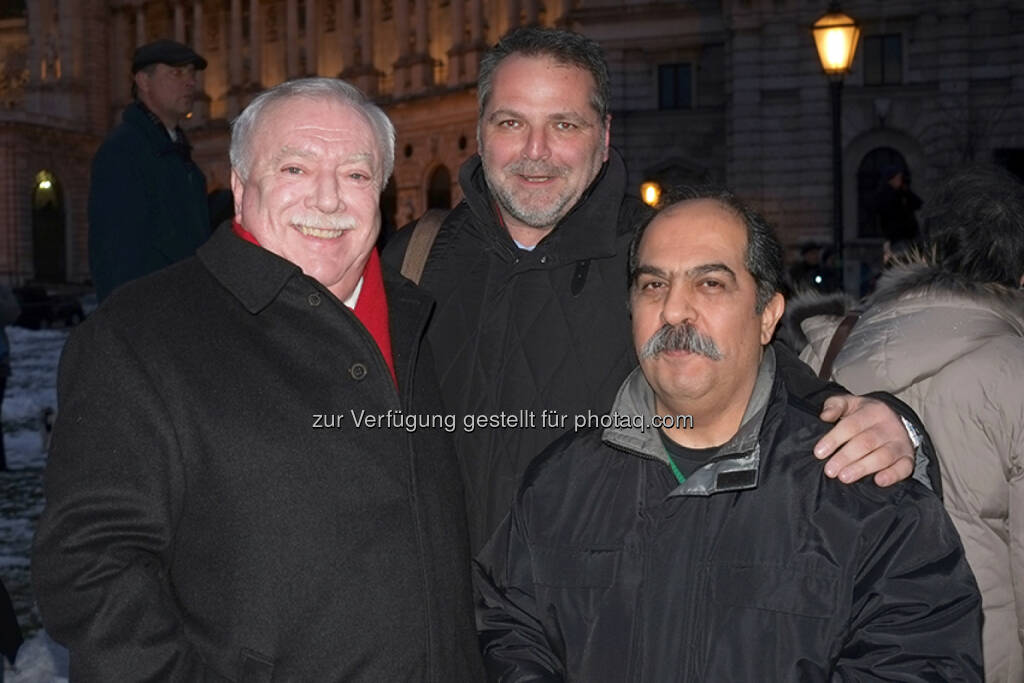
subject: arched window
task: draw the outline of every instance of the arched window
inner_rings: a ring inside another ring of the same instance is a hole
[[[451,175],[446,166],[442,165],[436,168],[431,174],[427,189],[427,209],[437,208],[446,210],[451,208]]]
[[[64,282],[66,278],[66,250],[65,209],[61,187],[56,177],[48,171],[44,170],[37,173],[33,190],[32,215],[33,262],[35,279],[44,282]]]
[[[858,229],[858,238],[882,238],[881,227],[877,218],[875,199],[883,182],[882,174],[887,167],[895,166],[905,170],[905,180],[910,181],[910,170],[902,154],[892,147],[878,147],[867,153],[862,160],[857,170],[857,181],[858,203],[857,207]]]

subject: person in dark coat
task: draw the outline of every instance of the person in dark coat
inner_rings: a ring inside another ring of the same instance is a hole
[[[192,258],[125,286],[70,336],[60,366],[59,413],[45,475],[46,504],[34,543],[33,582],[46,630],[69,649],[72,681],[479,681],[480,657],[473,628],[469,557],[461,478],[445,429],[409,427],[408,416],[433,416],[439,403],[425,326],[431,310],[430,298],[380,264],[374,245],[379,228],[378,196],[394,164],[394,129],[384,113],[355,88],[340,80],[316,78],[284,83],[255,98],[234,124],[231,148],[233,190],[238,222],[220,229]]]
[[[914,480],[883,489],[866,480],[847,486],[822,476],[809,453],[829,427],[806,402],[790,393],[780,378],[770,339],[784,308],[782,248],[764,220],[722,189],[700,188],[671,201],[636,237],[630,251],[632,331],[640,365],[622,384],[606,424],[566,435],[530,466],[511,511],[478,559],[478,628],[491,681],[713,681],[982,680],[980,596],[958,536],[938,497]]]
[[[472,547],[478,551],[505,515],[522,474],[532,459],[577,417],[607,412],[620,383],[637,363],[622,312],[625,306],[627,246],[634,227],[650,210],[627,191],[627,173],[620,155],[609,146],[611,118],[608,68],[599,44],[582,35],[563,30],[528,27],[511,30],[486,55],[480,65],[478,138],[480,150],[460,169],[459,180],[465,198],[446,216],[418,282],[438,301],[429,331],[446,408],[462,419],[532,413],[538,426],[460,430],[454,436],[466,480]],[[899,418],[881,402],[850,397],[841,388],[818,381],[790,351],[779,351],[783,377],[795,392],[820,406],[831,395],[827,419],[845,418],[822,445],[821,458],[844,446],[826,465],[827,474],[848,482],[879,470],[878,480],[891,483],[910,474],[915,450]],[[390,241],[383,257],[398,269],[415,228],[405,228]],[[543,414],[555,418],[546,425],[540,421]]]
[[[205,176],[191,158],[191,147],[179,124],[191,111],[195,99],[196,71],[205,69],[207,61],[187,46],[168,40],[161,40],[136,48],[132,64],[134,101],[125,108],[121,124],[112,130],[93,158],[88,203],[90,268],[99,303],[106,299],[112,290],[124,283],[191,256],[210,235]]]
[[[918,239],[919,227],[915,212],[922,207],[922,200],[910,189],[906,171],[899,165],[889,165],[883,169],[879,188],[874,199],[879,225],[883,236],[892,248],[899,248]]]

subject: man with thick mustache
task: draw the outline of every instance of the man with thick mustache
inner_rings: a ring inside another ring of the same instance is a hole
[[[424,329],[431,309],[428,297],[380,264],[374,247],[380,225],[379,194],[393,168],[395,132],[385,114],[354,87],[335,79],[305,79],[281,84],[256,98],[233,124],[231,154],[236,223],[220,229],[193,258],[121,288],[69,338],[60,367],[60,409],[46,471],[46,504],[35,543],[33,579],[45,627],[69,649],[72,681],[472,681],[480,678],[479,653],[473,628],[468,547],[460,472],[445,432],[358,428],[350,423],[323,429],[316,417],[359,411],[435,413],[439,400]]]
[[[650,210],[627,192],[626,171],[619,154],[609,146],[611,117],[608,68],[599,45],[578,33],[529,26],[509,32],[481,60],[479,82],[478,154],[466,161],[459,174],[464,200],[450,212],[438,233],[419,281],[438,302],[428,330],[446,408],[460,416],[552,411],[569,417],[608,410],[620,383],[637,363],[623,315],[627,249],[633,228]],[[824,420],[844,419],[820,442],[817,457],[833,456],[826,466],[827,475],[849,482],[875,472],[878,484],[890,484],[911,474],[914,450],[900,419],[880,401],[843,396],[838,388],[818,381],[791,352],[779,349],[780,369],[791,390],[819,406],[832,394]],[[457,452],[465,475],[472,548],[479,549],[505,515],[517,485],[530,460],[560,435],[561,429],[480,429],[455,433]],[[384,257],[397,268],[402,262],[414,230],[406,228],[390,242]]]
[[[791,394],[779,376],[771,338],[784,307],[782,249],[768,224],[728,192],[715,187],[684,190],[635,234],[630,251],[632,336],[641,363],[620,386],[613,412],[644,419],[567,435],[531,464],[509,514],[478,558],[476,580],[481,596],[476,619],[491,680],[676,681],[982,680],[980,598],[958,536],[938,497],[914,480],[883,489],[863,480],[848,486],[823,476],[809,451],[829,427],[805,401]]]

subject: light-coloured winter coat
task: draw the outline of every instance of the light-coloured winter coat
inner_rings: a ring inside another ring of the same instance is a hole
[[[856,394],[874,390],[889,391],[910,405],[921,417],[938,452],[946,506],[960,534],[983,597],[986,681],[1024,681],[1024,424],[1024,291],[975,282],[917,263],[898,266],[885,275],[835,361],[832,374],[834,379]],[[841,317],[818,315],[804,319],[801,326],[809,342],[801,357],[817,370]],[[807,302],[795,301],[791,312],[798,321]]]

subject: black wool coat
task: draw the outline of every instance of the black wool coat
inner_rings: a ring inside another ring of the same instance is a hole
[[[92,162],[88,204],[90,269],[99,301],[103,301],[115,287],[191,256],[209,238],[211,230],[207,203],[205,175],[191,159],[189,143],[179,128],[180,142],[172,141],[164,127],[154,122],[138,102],[125,108],[121,123],[113,129],[98,150]]]
[[[56,640],[69,646],[72,679],[83,681],[455,681],[478,680],[479,660],[473,624],[462,486],[447,432],[355,427],[349,411],[433,413],[438,402],[424,329],[431,305],[412,285],[384,272],[398,390],[372,337],[343,304],[296,266],[221,229],[193,258],[123,288],[72,334],[60,364],[58,420],[45,476],[46,505],[35,542],[32,574],[44,624]]]

